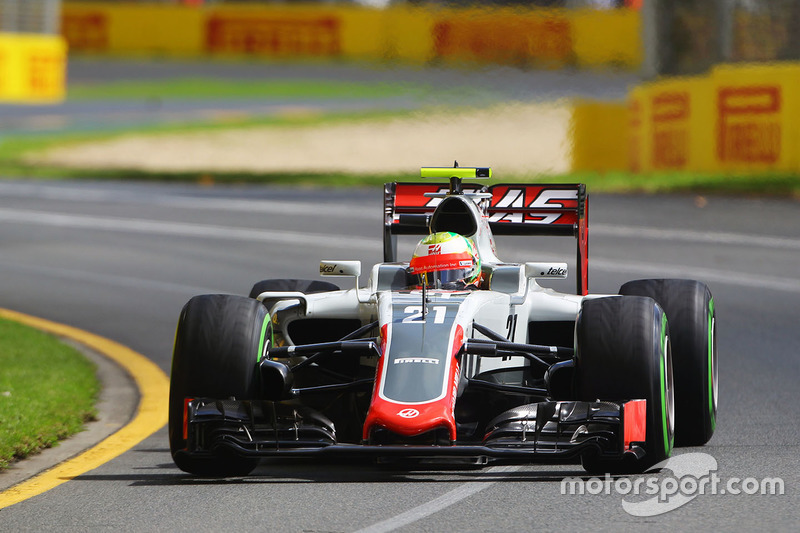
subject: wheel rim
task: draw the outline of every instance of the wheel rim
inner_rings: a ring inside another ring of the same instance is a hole
[[[711,431],[714,431],[716,423],[716,414],[718,402],[718,369],[716,337],[716,329],[714,307],[714,301],[712,297],[708,304],[708,395],[709,411],[708,416],[710,420],[710,425]]]
[[[663,366],[664,370],[665,406],[666,413],[665,450],[668,455],[673,446],[675,413],[673,370],[671,352],[671,344],[669,336],[667,334],[664,338],[663,352]]]

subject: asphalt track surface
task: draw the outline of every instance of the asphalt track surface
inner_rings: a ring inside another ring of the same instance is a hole
[[[708,282],[715,297],[719,332],[720,398],[717,431],[707,447],[676,452],[705,452],[716,458],[719,478],[782,478],[785,495],[705,494],[666,514],[641,519],[624,512],[621,494],[561,495],[561,479],[583,473],[576,465],[496,467],[473,470],[435,468],[425,471],[388,470],[371,464],[265,460],[250,477],[215,480],[192,478],[172,466],[164,428],[117,458],[51,490],[0,511],[2,531],[281,531],[298,532],[612,530],[796,530],[800,470],[798,466],[800,409],[796,400],[800,361],[797,354],[800,286],[800,206],[793,200],[598,195],[591,197],[590,240],[590,291],[614,293],[625,280],[647,277],[692,277]],[[368,265],[381,260],[381,190],[310,190],[287,187],[162,185],[88,182],[33,182],[0,180],[0,306],[101,334],[144,355],[168,373],[175,325],[182,305],[194,294],[213,292],[246,294],[254,281],[272,277],[316,277],[319,259],[359,259]],[[500,257],[514,260],[574,258],[571,239],[499,240]]]

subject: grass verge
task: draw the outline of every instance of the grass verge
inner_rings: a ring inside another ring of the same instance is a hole
[[[232,115],[223,119],[185,123],[164,123],[105,129],[101,131],[68,131],[56,133],[17,133],[0,137],[0,176],[26,178],[164,181],[234,184],[238,183],[336,187],[373,186],[392,181],[414,180],[418,177],[414,171],[407,174],[387,173],[358,174],[337,172],[176,172],[133,169],[85,169],[35,165],[25,162],[25,156],[52,148],[111,139],[128,135],[163,135],[256,127],[311,126],[346,122],[377,121],[407,116],[415,112],[405,110],[329,113],[295,110],[282,115],[254,118]],[[735,174],[680,172],[663,172],[646,174],[618,171],[605,172],[579,172],[556,175],[505,175],[485,183],[508,182],[524,182],[585,183],[591,193],[680,193],[778,196],[800,198],[800,173],[760,172]],[[73,99],[104,99],[144,97],[158,89],[160,97],[183,96],[192,92],[191,80],[181,80],[166,85],[162,82],[123,83],[71,89]],[[267,87],[243,88],[242,84],[205,81],[196,94],[200,97],[218,96],[223,97],[257,95]],[[305,87],[312,95],[328,86],[315,84],[299,85],[295,81],[268,90],[280,92]],[[457,113],[460,108],[451,108],[450,112]],[[379,91],[374,87],[363,90]]]
[[[163,134],[200,132],[238,128],[269,126],[275,127],[325,124],[349,121],[388,119],[405,115],[409,112],[373,112],[321,115],[302,115],[243,120],[235,122],[155,125],[109,132],[76,132],[46,135],[17,135],[4,138],[0,144],[0,176],[15,178],[122,180],[192,182],[207,184],[272,184],[310,187],[319,186],[332,187],[373,186],[392,181],[416,180],[418,174],[376,173],[357,174],[337,172],[171,172],[134,169],[82,169],[35,165],[24,162],[25,155],[53,148],[135,134],[159,135]],[[770,172],[731,174],[718,173],[664,172],[645,174],[620,171],[603,172],[579,172],[555,175],[506,175],[484,182],[488,184],[500,182],[524,182],[585,183],[591,192],[618,193],[681,193],[788,196],[800,199],[800,174],[792,173]]]
[[[95,403],[100,387],[93,364],[75,349],[61,342],[54,337],[27,326],[0,318],[0,429],[0,470],[7,468],[10,463],[54,445],[57,441],[81,431],[85,423],[96,418]]]
[[[584,183],[591,193],[651,194],[664,193],[681,193],[788,197],[800,199],[800,175],[791,173],[723,174],[680,172],[645,174],[618,171],[614,172],[581,172],[553,175],[509,175],[480,182],[487,185],[504,182],[539,183]],[[136,169],[82,169],[34,166],[21,163],[0,162],[0,174],[7,176],[60,179],[126,180],[197,183],[210,186],[216,184],[266,184],[308,187],[371,187],[394,181],[416,181],[418,173],[377,173],[359,174],[336,172],[182,172],[148,171]]]
[[[175,99],[186,100],[215,99],[272,99],[293,100],[312,99],[316,100],[337,99],[355,100],[369,98],[385,98],[402,96],[415,97],[423,96],[434,91],[429,87],[418,84],[361,83],[338,80],[287,79],[283,80],[233,80],[198,78],[183,78],[167,80],[110,82],[97,84],[71,84],[68,90],[68,99],[75,101]]]
[[[25,132],[0,135],[0,177],[66,178],[125,179],[197,180],[197,174],[188,174],[183,178],[180,172],[173,175],[157,172],[151,173],[136,171],[95,171],[33,165],[25,162],[25,156],[53,148],[109,140],[130,135],[144,135],[153,136],[263,127],[313,126],[349,122],[385,120],[409,115],[412,111],[400,110],[388,111],[374,110],[354,112],[336,112],[322,113],[300,109],[277,115],[252,118],[247,116],[232,115],[227,118],[209,121],[144,124],[133,126],[107,127],[103,129],[82,131],[76,130],[53,132]],[[221,176],[219,181],[236,181],[243,179],[235,173],[230,173],[235,177],[231,179]],[[264,181],[256,176],[244,181],[273,182],[269,175]]]

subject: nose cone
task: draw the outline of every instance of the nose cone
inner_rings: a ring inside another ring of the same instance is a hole
[[[460,305],[469,295],[433,295],[423,303],[420,293],[388,293],[380,299],[381,331],[381,351],[371,403],[363,429],[363,439],[367,442],[379,442],[372,435],[377,430],[385,430],[393,435],[392,441],[410,439],[432,431],[446,434],[451,442],[456,441],[456,428],[454,410],[460,375],[459,363],[456,357],[464,341],[464,325],[458,321]],[[433,440],[438,443],[444,439],[438,437]]]
[[[452,406],[448,397],[438,401],[420,405],[400,404],[381,399],[374,402],[369,411],[364,427],[363,439],[370,442],[374,430],[381,428],[400,436],[413,437],[438,429],[445,429],[450,437],[450,441],[456,441],[456,429]]]

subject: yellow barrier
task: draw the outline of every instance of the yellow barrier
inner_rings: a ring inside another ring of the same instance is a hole
[[[203,41],[200,53],[214,55],[237,56],[256,56],[272,58],[301,58],[306,57],[332,59],[344,57],[358,59],[379,57],[383,47],[380,11],[355,7],[295,6],[291,7],[245,6],[228,5],[212,7],[204,11],[201,30]]]
[[[758,65],[722,65],[715,67],[708,76],[668,79],[642,85],[632,90],[629,96],[630,130],[633,148],[628,167],[636,171],[679,170],[709,172],[785,171],[800,172],[800,125],[796,120],[800,107],[800,63],[773,64]]]
[[[381,22],[382,32],[384,36],[383,47],[379,52],[378,57],[382,59],[394,60],[417,64],[424,64],[434,60],[434,38],[431,30],[435,24],[435,15],[431,10],[409,7],[393,7],[381,16]]]
[[[618,167],[611,170],[630,170],[634,172],[640,172],[645,164],[645,154],[650,153],[652,149],[650,143],[652,136],[650,132],[649,121],[644,120],[649,114],[648,102],[646,96],[646,92],[643,87],[639,86],[631,89],[629,93],[626,112],[623,120],[627,125],[626,139],[628,144],[622,149],[623,155],[618,161]]]
[[[74,52],[125,55],[201,56],[256,56],[272,58],[336,58],[345,57],[358,58],[372,56],[387,48],[383,38],[380,11],[351,7],[336,7],[313,5],[279,6],[237,5],[233,4],[196,8],[177,5],[141,4],[110,4],[97,2],[70,2],[63,5],[62,31]]]
[[[570,127],[571,145],[571,170],[576,171],[597,171],[620,170],[624,168],[627,162],[628,130],[626,103],[600,102],[585,100],[575,100],[572,104],[572,111]]]
[[[624,9],[606,11],[550,9],[448,9],[399,6],[385,9],[314,4],[280,5],[225,4],[202,7],[140,3],[65,2],[61,26],[72,51],[108,54],[156,54],[170,56],[255,56],[269,58],[337,58],[383,60],[387,59],[418,63],[434,61],[487,63],[596,66],[613,65],[636,69],[641,61],[638,12]]]
[[[707,79],[699,77],[672,79],[646,84],[632,91],[629,108],[635,116],[631,116],[633,143],[636,147],[631,152],[630,168],[642,171],[680,170],[690,168],[697,170],[713,170],[713,165],[710,156],[714,116],[710,101],[711,85]]]
[[[573,59],[573,32],[572,23],[569,11],[556,9],[522,10],[506,8],[480,9],[443,10],[434,14],[434,21],[431,31],[433,38],[433,57],[439,60],[462,63],[466,62],[523,65],[537,63],[558,67],[571,63]]]
[[[204,37],[202,24],[204,16],[201,10],[187,8],[183,6],[160,4],[112,4],[96,2],[65,3],[62,7],[62,34],[69,44],[70,50],[75,52],[177,56],[196,56],[201,49]]]
[[[54,103],[62,100],[65,94],[66,44],[62,37],[31,34],[0,33],[0,102],[19,103]]]
[[[643,58],[643,49],[641,41],[641,17],[639,11],[624,9],[604,10],[581,9],[574,12],[571,16],[573,31],[573,48],[576,61],[579,66],[596,67],[612,65],[624,68],[635,69],[641,65]]]
[[[718,66],[712,72],[717,110],[714,154],[717,166],[722,170],[763,170],[800,171],[798,152],[800,146],[800,124],[797,119],[800,108],[800,64],[794,63],[764,65]]]

